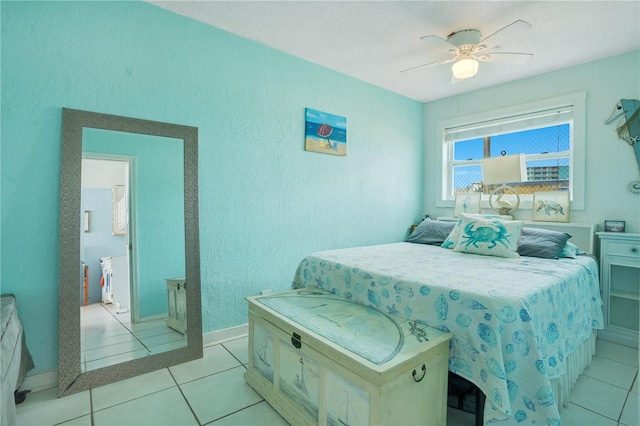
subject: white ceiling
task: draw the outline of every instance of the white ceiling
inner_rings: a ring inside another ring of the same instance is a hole
[[[158,6],[274,48],[411,98],[424,102],[475,90],[635,50],[640,48],[640,1],[451,1],[148,1]],[[451,86],[451,64],[439,65],[404,75],[399,71],[439,59],[430,57],[421,36],[436,35],[445,39],[451,32],[476,28],[485,37],[517,20],[525,20],[533,26],[515,45],[504,46],[506,50],[535,54],[530,61],[522,65],[480,63],[478,75]]]

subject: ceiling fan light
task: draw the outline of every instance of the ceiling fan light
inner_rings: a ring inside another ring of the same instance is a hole
[[[457,61],[453,64],[452,69],[453,75],[458,79],[466,79],[472,77],[477,73],[479,64],[478,60],[468,58]]]

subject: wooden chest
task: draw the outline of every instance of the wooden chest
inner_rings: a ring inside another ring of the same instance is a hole
[[[446,425],[447,372],[450,335],[411,320],[388,314],[317,289],[301,289],[283,293],[249,298],[249,364],[244,378],[259,393],[291,424],[343,425]]]

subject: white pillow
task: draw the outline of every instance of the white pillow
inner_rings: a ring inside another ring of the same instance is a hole
[[[507,215],[485,214],[472,214],[462,213],[459,218],[455,226],[447,238],[440,247],[450,249],[454,249],[457,244],[460,235],[461,225],[463,217],[479,218],[484,219],[493,219],[510,220],[513,218]]]
[[[454,247],[454,251],[509,258],[520,257],[517,252],[518,244],[524,225],[524,221],[508,221],[496,219],[489,219],[469,217],[462,215],[460,234],[457,245]]]

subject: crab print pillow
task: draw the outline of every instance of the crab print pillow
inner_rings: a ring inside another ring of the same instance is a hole
[[[457,244],[460,235],[462,220],[463,217],[483,219],[494,219],[511,220],[512,218],[511,216],[505,215],[502,216],[493,214],[472,214],[462,213],[455,226],[449,235],[445,240],[441,246],[443,248],[450,249],[454,249]]]
[[[509,258],[520,257],[517,252],[518,244],[524,225],[524,221],[508,221],[489,218],[485,219],[470,217],[465,215],[461,215],[460,228],[460,234],[456,245],[454,251]]]

